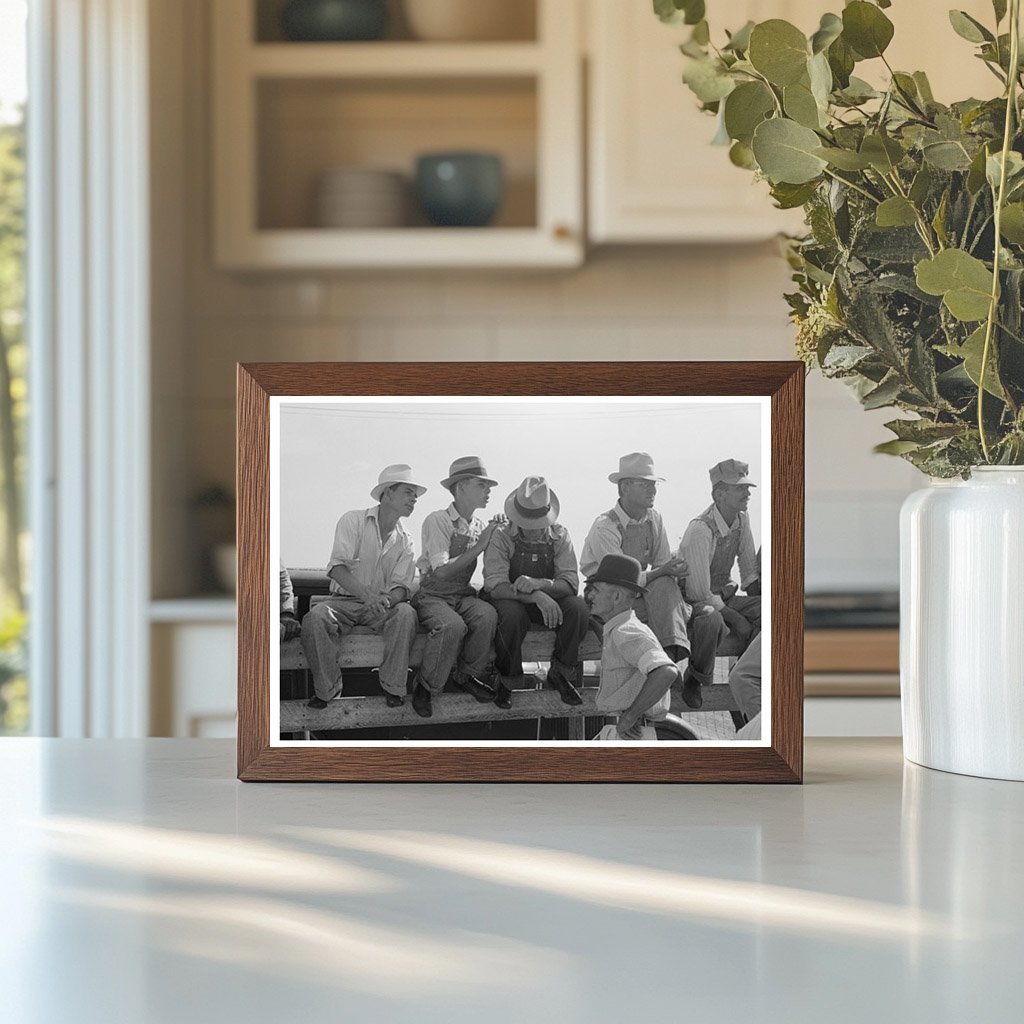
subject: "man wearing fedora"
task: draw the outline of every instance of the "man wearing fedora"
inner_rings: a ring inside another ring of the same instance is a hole
[[[593,575],[604,557],[611,554],[626,554],[641,564],[644,593],[637,597],[634,607],[641,622],[647,623],[671,659],[677,663],[688,657],[690,645],[686,623],[690,613],[679,585],[687,570],[685,559],[672,556],[670,541],[661,516],[654,507],[658,484],[665,480],[655,474],[652,456],[643,451],[621,456],[618,471],[609,475],[609,481],[618,487],[618,500],[611,510],[597,517],[587,536],[581,556],[581,570],[585,577]]]
[[[717,647],[731,631],[745,648],[760,630],[760,573],[748,512],[750,489],[757,485],[748,477],[749,465],[730,458],[712,466],[710,473],[713,504],[689,524],[681,542],[679,554],[686,559],[689,569],[685,584],[687,600],[694,606],[690,624],[691,656],[684,678],[683,699],[691,707],[700,707],[702,702],[700,687],[712,683]],[[733,567],[739,565],[740,587],[732,579]]]
[[[441,692],[450,676],[456,687],[473,695],[479,703],[492,703],[496,695],[493,679],[493,641],[498,616],[493,605],[479,598],[470,581],[494,531],[505,522],[504,516],[495,516],[488,525],[473,513],[485,507],[496,481],[490,478],[479,456],[456,458],[442,484],[454,498],[447,508],[427,515],[422,528],[422,553],[418,562],[420,585],[412,601],[421,625],[428,631],[420,672],[423,681],[431,696]]]
[[[523,678],[522,645],[531,622],[556,631],[556,641],[547,680],[567,705],[583,703],[578,688],[583,678],[578,649],[587,632],[589,615],[586,603],[578,596],[579,576],[576,555],[567,529],[557,522],[560,502],[543,477],[530,475],[507,498],[504,511],[509,523],[495,531],[484,556],[484,586],[499,615],[495,639],[496,665],[502,677],[495,702],[501,708],[511,708],[511,691]]]
[[[679,680],[680,671],[651,629],[639,620],[635,612],[635,599],[644,595],[642,566],[638,560],[628,555],[612,553],[604,556],[596,570],[587,580],[587,592],[592,612],[604,622],[600,685],[596,701],[598,709],[607,714],[618,716],[616,730],[620,739],[640,739],[645,720],[656,721],[664,718],[669,711],[672,685]]]
[[[301,634],[304,653],[313,678],[315,694],[308,706],[320,709],[342,692],[342,674],[338,659],[338,641],[356,625],[368,626],[384,635],[384,658],[378,673],[388,706],[395,707],[404,704],[412,643],[417,631],[417,615],[409,603],[415,574],[413,544],[399,521],[412,513],[417,499],[427,488],[413,481],[412,469],[403,463],[385,467],[370,495],[378,504],[367,509],[345,512],[338,521],[327,573],[330,579],[330,596],[313,605],[303,620]]]

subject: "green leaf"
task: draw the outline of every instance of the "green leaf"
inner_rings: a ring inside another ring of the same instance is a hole
[[[862,59],[876,58],[882,55],[892,39],[894,32],[893,24],[876,6],[863,0],[853,0],[843,10],[843,38],[855,53]]]
[[[748,50],[749,46],[751,32],[755,26],[755,22],[749,20],[743,27],[730,35],[729,42],[725,45],[724,49],[744,53]]]
[[[812,53],[816,55],[826,50],[841,35],[843,28],[842,19],[834,14],[826,13],[821,16],[819,29],[811,38]]]
[[[771,19],[756,25],[751,33],[748,58],[755,68],[770,82],[781,87],[796,83],[804,74],[809,53],[807,39],[795,26],[781,19]]]
[[[752,150],[749,145],[741,141],[735,141],[731,147],[729,153],[729,157],[732,164],[747,170],[757,170],[758,166]]]
[[[899,143],[889,137],[877,134],[870,134],[865,136],[862,142],[860,152],[869,162],[871,166],[883,173],[892,173],[905,155]]]
[[[831,147],[819,147],[814,150],[814,154],[825,160],[831,165],[846,171],[855,171],[865,169],[871,165],[870,160],[862,154],[846,149]]]
[[[948,13],[950,22],[955,32],[963,38],[973,43],[980,44],[987,41],[991,42],[995,40],[995,36],[979,22],[965,12],[951,9]]]
[[[814,131],[783,118],[777,118],[759,123],[753,135],[752,148],[760,169],[772,183],[804,184],[818,178],[827,164],[814,151],[820,146],[820,140]]]
[[[984,349],[985,325],[981,325],[959,346],[940,346],[937,350],[951,357],[963,360],[963,368],[975,386],[980,386],[982,360]],[[990,345],[989,357],[985,373],[985,391],[998,398],[1005,400],[1005,392],[998,378],[994,340]]]
[[[909,200],[902,197],[897,196],[884,200],[875,210],[875,223],[879,228],[906,226],[910,226],[916,223],[917,219],[915,208]]]
[[[921,290],[932,295],[941,295],[948,309],[959,320],[966,322],[976,321],[987,317],[990,304],[991,272],[982,261],[959,249],[946,249],[930,259],[923,260],[916,265],[915,272],[917,283]]]
[[[803,206],[816,192],[818,185],[818,181],[812,181],[807,183],[793,184],[783,182],[774,185],[771,189],[771,194],[779,209],[791,209]]]
[[[817,129],[824,126],[822,113],[810,88],[809,82],[803,81],[786,86],[783,90],[783,105],[786,115],[797,123],[811,129]]]
[[[704,59],[689,59],[684,70],[683,81],[700,100],[706,104],[722,100],[731,93],[736,86],[735,82],[716,60]]]
[[[1024,203],[1014,203],[1006,206],[1003,210],[1001,216],[1000,233],[1005,240],[1018,245],[1024,246]]]
[[[775,110],[775,101],[770,89],[761,82],[747,82],[739,84],[725,101],[725,125],[730,137],[749,145],[756,127]]]

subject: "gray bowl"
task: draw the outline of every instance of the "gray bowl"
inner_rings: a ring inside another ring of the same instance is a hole
[[[429,222],[436,226],[477,227],[487,225],[498,211],[504,194],[504,177],[502,159],[495,154],[479,152],[443,152],[422,155],[417,161],[415,182],[418,197]]]
[[[388,12],[386,0],[290,0],[281,13],[281,23],[285,38],[294,41],[368,41],[382,38],[387,28]]]

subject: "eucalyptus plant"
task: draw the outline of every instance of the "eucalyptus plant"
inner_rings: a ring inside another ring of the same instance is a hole
[[[969,44],[999,84],[996,97],[963,99],[948,106],[935,100],[925,73],[892,69],[885,55],[895,30],[885,12],[891,0],[851,0],[839,14],[825,13],[810,38],[784,19],[750,22],[713,44],[703,0],[653,0],[661,21],[690,25],[683,79],[707,112],[719,118],[716,142],[728,145],[730,161],[767,180],[779,208],[803,207],[808,232],[785,242],[797,291],[786,296],[797,331],[797,351],[808,366],[850,385],[866,409],[893,407],[912,415],[886,424],[896,437],[875,450],[905,458],[930,476],[967,476],[976,464],[1024,464],[1024,143],[1020,115],[1020,0],[993,0],[993,23],[987,26],[962,11],[949,11],[950,27]],[[854,73],[865,60],[884,64],[889,87],[878,91]]]

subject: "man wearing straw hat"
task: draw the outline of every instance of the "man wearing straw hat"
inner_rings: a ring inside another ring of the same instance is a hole
[[[710,468],[713,504],[687,526],[678,553],[686,559],[690,570],[685,583],[687,600],[694,606],[690,626],[692,645],[690,662],[684,675],[683,700],[695,709],[703,704],[700,687],[712,683],[717,647],[731,631],[745,648],[760,629],[761,602],[759,564],[747,510],[751,488],[757,486],[750,477],[748,464],[729,458]],[[732,579],[733,567],[739,565],[740,587]]]
[[[639,561],[627,555],[613,553],[604,556],[596,570],[586,581],[588,598],[593,613],[604,622],[600,685],[596,701],[599,710],[618,717],[616,728],[618,739],[640,739],[645,720],[657,721],[665,718],[670,709],[670,689],[680,679],[680,671],[649,627],[642,623],[635,614],[635,599],[644,595],[643,572]]]
[[[506,521],[503,515],[494,516],[488,525],[473,513],[485,507],[496,481],[490,478],[479,456],[456,458],[441,485],[451,492],[453,501],[447,508],[427,515],[422,528],[422,553],[418,562],[420,585],[412,601],[422,626],[429,632],[419,673],[431,696],[441,692],[449,678],[457,688],[469,693],[480,703],[492,703],[496,694],[493,682],[493,641],[498,616],[493,605],[478,598],[470,581],[494,531]]]
[[[618,487],[618,500],[611,510],[599,516],[588,533],[581,556],[581,570],[585,577],[592,576],[605,556],[613,554],[630,556],[641,564],[644,591],[638,595],[634,606],[639,620],[649,626],[673,662],[677,663],[689,657],[690,644],[686,625],[689,611],[680,588],[680,581],[685,577],[687,569],[685,559],[672,556],[670,541],[660,514],[653,508],[658,486],[665,479],[655,474],[652,456],[643,452],[635,452],[620,457],[618,471],[609,475],[609,481]]]
[[[302,621],[302,647],[313,678],[315,695],[308,705],[319,710],[343,692],[338,641],[355,626],[368,626],[384,635],[384,657],[378,673],[388,706],[397,707],[404,703],[412,644],[417,630],[417,614],[408,603],[415,575],[413,544],[399,521],[412,513],[417,499],[427,488],[413,481],[412,469],[403,463],[385,467],[370,495],[378,504],[366,509],[346,512],[338,521],[327,573],[330,579],[330,596],[314,605]]]
[[[589,611],[579,592],[579,576],[576,555],[567,530],[557,522],[560,502],[543,477],[530,475],[508,497],[504,506],[508,524],[496,530],[484,556],[484,585],[499,615],[495,639],[496,665],[502,677],[495,702],[501,708],[511,708],[511,691],[523,680],[522,645],[531,622],[556,631],[556,640],[547,682],[558,691],[563,702],[571,706],[583,703],[578,688],[583,679],[578,650],[588,628]]]

